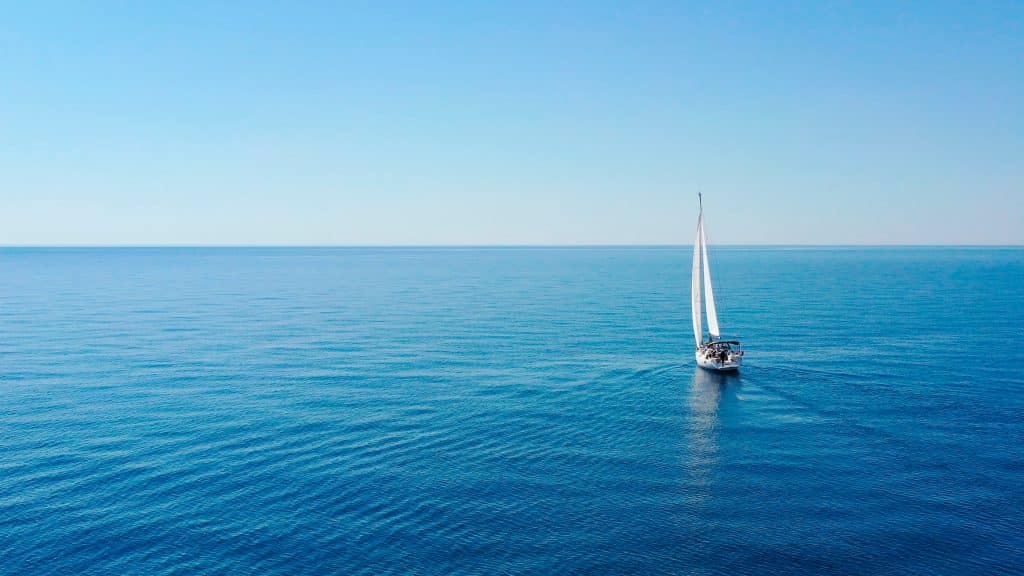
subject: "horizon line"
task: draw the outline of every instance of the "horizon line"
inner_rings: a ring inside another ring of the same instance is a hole
[[[183,243],[95,244],[83,243],[81,244],[0,244],[0,249],[60,249],[159,248],[334,248],[355,249],[359,248],[376,249],[417,249],[459,248],[468,249],[492,248],[497,249],[540,248],[671,248],[692,247],[693,243],[637,243],[633,244],[607,243],[574,243],[558,244],[552,243],[462,244],[281,244],[237,243]],[[1024,248],[1024,244],[950,243],[826,243],[821,244],[807,243],[715,243],[715,248]]]

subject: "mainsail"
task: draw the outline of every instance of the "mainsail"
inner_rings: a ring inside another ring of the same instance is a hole
[[[707,248],[707,242],[701,214],[700,235],[700,239],[702,248],[705,301],[708,328],[711,339],[718,339],[720,335],[714,298]]]
[[[693,329],[694,335],[697,346],[701,346],[703,337],[701,301],[701,257],[702,223],[702,213],[698,220],[697,232],[694,243],[692,267],[691,306]]]

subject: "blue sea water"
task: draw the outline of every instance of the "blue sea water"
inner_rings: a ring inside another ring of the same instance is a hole
[[[0,249],[0,574],[149,575],[195,574],[1021,574],[1024,562],[1024,250],[1012,248],[716,248],[712,256],[723,329],[741,337],[748,352],[741,373],[723,377],[694,368],[689,315],[689,249],[683,248],[394,249],[346,248]]]

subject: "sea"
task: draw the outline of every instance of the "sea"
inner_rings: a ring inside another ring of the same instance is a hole
[[[0,575],[364,575],[625,574],[645,575],[844,574],[1024,574],[1024,248],[956,247],[712,247],[711,263],[723,333],[741,338],[747,356],[738,374],[716,374],[696,368],[689,306],[690,247],[182,248],[0,248]]]

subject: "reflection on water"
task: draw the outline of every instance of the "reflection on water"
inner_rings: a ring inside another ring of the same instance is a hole
[[[692,414],[700,419],[710,418],[714,421],[723,395],[734,396],[740,385],[740,375],[739,371],[725,372],[712,371],[699,368],[694,368],[688,401]]]
[[[695,367],[687,398],[689,416],[687,429],[688,441],[688,454],[686,465],[690,482],[699,489],[697,496],[701,501],[708,496],[706,489],[710,488],[713,475],[718,464],[720,418],[723,405],[733,399],[740,385],[740,377],[738,372],[715,372]]]

